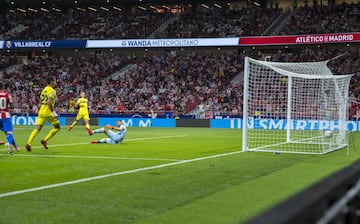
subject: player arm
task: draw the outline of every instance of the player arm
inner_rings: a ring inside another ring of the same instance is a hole
[[[115,127],[117,126],[114,127],[113,125],[111,129],[118,131],[122,131],[124,129],[121,127]]]
[[[54,98],[48,97],[47,104],[51,112],[55,111],[54,110],[54,107],[52,103],[53,99]]]
[[[16,106],[14,101],[11,95],[9,95],[9,102],[8,100],[9,104],[8,105],[9,109],[15,109]]]
[[[106,125],[105,127],[112,130],[120,131],[124,130],[124,128],[120,126],[120,127],[110,125]]]
[[[79,101],[77,101],[74,106],[75,109],[79,109],[79,104],[80,106]]]
[[[58,116],[55,110],[54,109],[53,103],[51,102],[53,102],[53,98],[52,97],[48,97],[47,104],[54,117],[57,117]]]

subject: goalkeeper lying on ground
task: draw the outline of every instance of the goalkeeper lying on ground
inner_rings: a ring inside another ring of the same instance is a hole
[[[90,143],[95,144],[101,143],[116,144],[120,144],[124,140],[126,133],[127,130],[125,124],[123,124],[121,120],[117,120],[116,122],[116,126],[108,125],[107,124],[104,128],[100,128],[92,131],[92,134],[101,133],[103,133],[107,135],[109,137],[94,141],[93,141]]]

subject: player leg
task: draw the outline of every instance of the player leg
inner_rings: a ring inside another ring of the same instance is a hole
[[[30,135],[26,145],[25,144],[25,149],[26,147],[27,151],[31,152],[32,150],[31,145],[34,139],[40,131],[41,130],[43,126],[46,121],[47,120],[42,117],[43,116],[38,116],[38,119],[37,120],[35,129],[32,131]]]
[[[95,141],[90,142],[93,144],[107,143],[110,144],[114,144],[112,140],[109,138],[105,138]]]
[[[7,132],[6,134],[8,142],[8,143],[14,147],[16,151],[20,151],[20,148],[16,143],[12,132]]]
[[[70,126],[68,127],[68,131],[71,131],[73,127],[79,123],[79,120],[74,120]]]
[[[15,139],[13,135],[13,128],[11,118],[7,118],[3,120],[3,131],[5,132],[8,143],[12,145],[16,150],[16,151],[20,151],[20,147],[16,144]]]
[[[105,133],[105,128],[98,128],[100,129],[96,129],[91,132],[94,134],[101,133]]]
[[[90,135],[94,134],[93,133],[90,126],[90,118],[88,113],[84,113],[86,114],[82,114],[82,119],[84,120],[85,124],[85,128],[88,134]]]
[[[91,134],[93,133],[90,127],[90,124],[89,119],[84,119],[85,124],[85,128],[86,130],[89,135],[93,135]]]
[[[78,113],[75,119],[72,123],[68,128],[68,131],[71,131],[72,128],[79,123],[79,122],[82,118],[82,116]]]
[[[115,143],[120,144],[121,144],[124,139],[126,134],[124,133],[123,133],[116,135],[116,137],[114,139]]]
[[[9,154],[12,155],[13,155],[13,150],[14,146],[11,144],[15,141],[14,140],[12,133],[12,128],[11,119],[9,123],[9,119],[5,118],[4,119],[0,119],[0,130],[4,131],[5,135],[6,135],[7,141],[6,145],[8,149]],[[5,144],[5,142],[1,141],[1,144]]]
[[[123,133],[119,134],[114,132],[110,130],[106,130],[106,132],[107,136],[112,140],[108,143],[111,144],[116,144],[121,143],[124,138],[125,134],[126,133]]]
[[[96,141],[92,141],[91,143],[93,144],[102,143],[115,144],[114,138],[115,134],[115,133],[105,128],[100,128],[93,131],[94,135],[96,133],[105,133],[108,137],[109,138],[104,138],[100,140]]]
[[[13,151],[14,146],[12,144],[6,143],[7,149],[8,147],[8,152],[11,156],[14,155],[14,149]]]
[[[42,141],[41,139],[41,143],[45,149],[48,149],[47,142],[50,139],[58,132],[59,132],[60,128],[60,124],[59,120],[54,118],[55,117],[48,117],[48,122],[53,125],[53,127],[45,137]]]

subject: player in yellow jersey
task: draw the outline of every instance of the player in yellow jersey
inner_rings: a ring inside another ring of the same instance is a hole
[[[85,98],[85,92],[81,92],[80,94],[80,98],[78,98],[75,104],[75,108],[79,108],[75,121],[68,127],[68,131],[71,131],[74,126],[78,124],[81,119],[83,119],[85,123],[85,128],[88,134],[91,135],[92,135],[92,131],[90,127],[90,120],[88,108],[88,100],[89,99]]]
[[[57,97],[55,88],[56,86],[56,79],[50,75],[47,79],[47,85],[42,91],[40,97],[40,101],[41,105],[39,110],[35,128],[30,135],[25,147],[30,153],[32,150],[31,145],[34,139],[40,131],[46,122],[48,122],[54,126],[48,133],[45,138],[41,140],[41,143],[45,149],[48,149],[47,141],[55,135],[60,129],[60,123],[58,119],[58,116],[54,108],[56,101]]]
[[[70,99],[69,101],[69,105],[68,112],[73,113],[75,112],[75,103],[76,103],[74,99]]]

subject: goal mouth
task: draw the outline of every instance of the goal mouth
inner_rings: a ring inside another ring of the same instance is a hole
[[[283,152],[310,154],[323,154],[346,147],[348,143],[347,136],[347,107],[348,89],[352,75],[333,75],[327,65],[328,61],[295,63],[261,61],[246,57],[244,69],[243,124],[243,151],[250,151]]]

